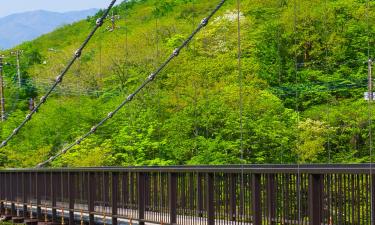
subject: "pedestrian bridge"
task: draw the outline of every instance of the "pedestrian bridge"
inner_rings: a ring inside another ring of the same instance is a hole
[[[309,224],[313,225],[330,224],[371,224],[374,219],[374,211],[373,204],[375,200],[373,193],[375,182],[373,174],[374,170],[370,164],[338,165],[239,165],[217,166],[153,167],[107,168],[72,168],[36,169],[8,169],[0,171],[0,184],[1,213],[4,220],[12,220],[29,224],[36,224],[41,222],[45,224],[153,224],[209,225],[218,224],[252,224],[256,225],[297,224]]]

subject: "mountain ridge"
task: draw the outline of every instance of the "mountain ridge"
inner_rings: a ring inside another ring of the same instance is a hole
[[[50,32],[63,25],[73,23],[86,18],[86,17],[94,15],[99,9],[92,8],[92,9],[83,10],[79,11],[60,12],[56,12],[44,10],[38,10],[12,14],[4,17],[0,18],[0,49],[8,49],[13,47],[26,41],[32,40],[42,35]]]

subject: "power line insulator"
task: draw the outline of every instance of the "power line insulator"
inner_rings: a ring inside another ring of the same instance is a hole
[[[96,21],[96,25],[99,27],[103,25],[103,19],[102,18],[98,18]]]
[[[176,49],[173,51],[173,55],[176,57],[179,55],[180,51],[181,50],[177,48],[178,49]]]
[[[46,101],[46,97],[44,96],[43,95],[40,99],[41,104],[42,103],[45,103]]]
[[[156,75],[157,74],[153,73],[149,75],[151,76],[148,77],[148,80],[153,81],[155,79]]]
[[[130,94],[127,98],[127,102],[128,100],[129,102],[133,100],[134,96],[134,94]]]
[[[63,76],[62,75],[58,75],[60,76],[56,77],[56,82],[58,83],[62,82],[62,81]]]
[[[96,126],[95,126],[91,128],[91,131],[92,133],[96,132],[97,128]]]
[[[26,120],[30,120],[32,116],[30,115],[32,114],[28,114],[26,117]]]
[[[83,50],[79,49],[75,51],[75,55],[78,59],[81,55],[82,51]]]
[[[201,24],[204,28],[208,23],[208,18],[204,18],[203,20],[202,18]]]

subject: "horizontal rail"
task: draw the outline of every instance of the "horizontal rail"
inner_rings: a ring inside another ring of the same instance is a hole
[[[191,166],[167,166],[161,167],[157,166],[143,167],[87,167],[79,168],[81,167],[73,168],[18,168],[0,169],[0,171],[7,172],[210,172],[215,173],[219,172],[232,173],[244,172],[249,173],[265,174],[290,173],[295,173],[300,172],[300,173],[323,174],[343,174],[341,173],[350,174],[370,174],[371,169],[373,174],[375,171],[375,164],[350,164],[303,164],[299,165],[293,164],[287,164],[277,165],[279,164],[269,165],[261,164],[259,165],[235,165],[213,166],[209,165]]]

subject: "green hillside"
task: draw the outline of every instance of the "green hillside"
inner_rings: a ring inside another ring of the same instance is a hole
[[[195,164],[265,163],[368,162],[370,145],[369,130],[369,112],[374,111],[362,97],[367,88],[367,71],[368,49],[373,57],[375,26],[375,2],[360,0],[261,0],[241,1],[241,18],[242,76],[239,76],[237,56],[237,1],[229,0],[211,22],[160,76],[130,104],[86,141],[53,162],[53,166],[103,166]],[[0,150],[0,165],[8,167],[26,167],[33,166],[53,155],[85,133],[118,105],[157,67],[162,63],[216,5],[219,1],[177,0],[139,0],[121,4],[113,9],[113,15],[119,15],[114,32],[107,29],[111,26],[110,19],[99,30],[52,97],[8,146]],[[30,97],[38,100],[52,83],[95,24],[96,19],[104,12],[99,12],[95,17],[62,27],[33,41],[22,44],[17,48],[24,50],[21,60],[23,80],[22,87],[18,89],[15,70],[11,65],[5,67],[7,121],[0,125],[2,140],[24,119],[28,111]],[[14,66],[14,56],[7,60]],[[244,151],[241,155],[241,136]]]

